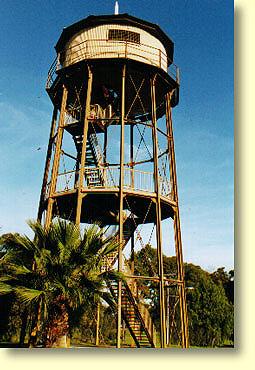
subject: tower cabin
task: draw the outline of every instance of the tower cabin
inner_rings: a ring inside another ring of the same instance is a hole
[[[169,38],[163,33],[159,27],[125,14],[124,15],[102,16],[91,16],[69,27],[64,29],[62,34],[56,46],[56,50],[58,54],[59,67],[67,67],[83,60],[90,59],[105,59],[124,58],[155,66],[161,68],[166,72],[168,67],[172,60],[173,56],[173,44]]]
[[[129,62],[136,69],[147,73],[156,68],[167,82],[171,84],[174,91],[172,98],[172,106],[178,105],[179,95],[179,72],[177,67],[173,62],[174,45],[172,41],[161,29],[158,25],[148,22],[126,14],[117,14],[115,15],[110,15],[90,16],[63,29],[62,33],[55,47],[57,56],[49,71],[46,88],[53,101],[56,96],[56,86],[59,79],[56,77],[68,71],[75,70],[77,75],[80,65],[91,62],[98,65],[100,70],[100,63],[103,68],[102,74],[111,76],[111,86],[113,83],[113,78],[116,74],[117,68],[121,61]],[[160,85],[161,95],[158,90],[158,95],[163,101],[163,96],[167,89]],[[116,77],[115,85],[120,85]],[[140,93],[145,92],[145,84]],[[134,107],[133,112],[139,113]],[[67,73],[66,75],[67,79],[71,75]],[[75,77],[72,72],[72,79]]]

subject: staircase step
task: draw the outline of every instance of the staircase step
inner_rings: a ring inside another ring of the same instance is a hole
[[[130,328],[131,334],[138,344],[138,347],[150,348],[154,346],[151,341],[153,339],[149,339],[144,327],[145,323],[144,323],[136,310],[140,310],[136,305],[134,296],[129,296],[133,293],[129,289],[128,285],[123,284],[122,289],[122,308],[123,316],[129,327]],[[112,280],[111,285],[111,290],[114,295],[115,302],[117,302],[118,283]]]
[[[133,291],[127,283],[124,283],[122,286],[121,296],[122,304],[122,309],[123,317],[127,325],[134,340],[138,343],[140,347],[149,348],[154,347],[153,340],[151,336],[150,331],[146,326],[147,319],[143,318],[143,312],[139,308],[135,297]],[[129,217],[124,221],[123,228],[123,249],[136,229],[136,225],[133,220]],[[117,304],[118,294],[118,283],[115,281],[111,281],[111,291]],[[112,267],[118,257],[118,252],[112,256],[110,261],[106,260]]]

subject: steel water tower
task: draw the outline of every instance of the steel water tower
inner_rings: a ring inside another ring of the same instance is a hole
[[[164,347],[178,344],[184,348],[188,347],[188,331],[180,224],[172,118],[172,108],[178,104],[179,90],[179,76],[178,69],[173,62],[174,45],[170,38],[156,25],[126,14],[90,16],[64,29],[55,47],[57,56],[49,71],[46,89],[54,107],[39,208],[38,217],[47,227],[56,215],[79,224],[99,222],[114,231],[120,242],[119,251],[105,261],[105,269],[115,266],[127,276],[126,283],[112,283],[109,287],[116,301],[116,344],[118,348],[125,344],[124,332],[128,331],[136,347]],[[150,269],[142,275],[137,271],[135,255],[138,250],[143,252],[144,259],[148,258]],[[143,293],[145,287],[157,295],[158,317],[150,317],[150,298]],[[157,247],[157,264],[150,264],[150,256],[145,254],[149,244]],[[163,254],[171,257],[176,266],[172,271],[164,271]],[[154,320],[158,321],[158,336],[155,330]]]

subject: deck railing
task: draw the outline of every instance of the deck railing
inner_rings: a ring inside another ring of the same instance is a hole
[[[85,171],[84,188],[95,189],[105,188],[110,189],[119,188],[119,183],[120,169],[118,166],[106,167],[101,166],[97,167],[85,167]],[[153,172],[142,171],[126,167],[124,169],[124,189],[143,192],[154,193],[154,176]],[[77,171],[73,170],[59,173],[57,178],[56,193],[65,192],[65,191],[74,190],[76,187],[75,183],[77,179],[76,172]],[[166,197],[171,197],[171,184],[168,178],[159,176],[160,194]],[[95,177],[98,173],[102,174],[100,184],[96,184]]]
[[[58,57],[56,57],[52,63],[48,72],[48,74],[46,84],[46,89],[50,89],[55,80],[57,76],[56,72],[57,70],[58,61]]]
[[[167,56],[161,49],[145,44],[136,44],[125,41],[115,41],[104,39],[92,39],[90,40],[86,40],[70,47],[60,52],[52,64],[49,70],[46,87],[48,89],[51,87],[56,77],[56,71],[62,68],[79,62],[86,59],[117,58],[133,59],[141,62],[159,67],[168,72],[169,75],[179,84],[179,69]]]

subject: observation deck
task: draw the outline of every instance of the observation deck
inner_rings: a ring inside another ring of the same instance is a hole
[[[119,200],[119,182],[120,170],[119,166],[100,166],[98,167],[85,167],[85,177],[82,190],[83,196],[82,217],[80,222],[91,222],[99,221],[105,224],[118,224],[118,216],[117,212]],[[153,173],[148,171],[142,171],[130,168],[126,165],[124,168],[124,184],[123,188],[124,200],[124,208],[128,211],[135,210],[137,224],[154,222],[155,218],[155,206],[156,194],[154,191],[154,186]],[[77,187],[75,180],[77,174],[75,170],[67,171],[58,174],[56,190],[53,197],[56,199],[55,213],[74,221],[75,217]],[[173,198],[170,181],[164,177],[160,177],[160,192],[162,216],[162,220],[173,216],[173,207],[177,206]],[[45,195],[45,202],[47,203],[48,197],[49,181]]]

